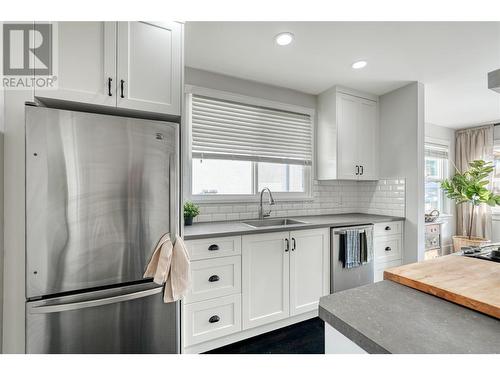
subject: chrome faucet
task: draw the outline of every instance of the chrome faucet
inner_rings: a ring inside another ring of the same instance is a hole
[[[268,211],[264,213],[263,206],[263,193],[267,190],[269,194],[269,206],[275,205],[275,201],[272,195],[272,193],[270,189],[266,187],[265,187],[261,190],[260,197],[259,215],[259,219],[263,219],[270,216],[272,211],[271,206]]]

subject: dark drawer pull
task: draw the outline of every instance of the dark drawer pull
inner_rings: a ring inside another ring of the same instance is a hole
[[[112,86],[111,88],[112,83],[112,79],[110,76],[108,79],[108,96],[112,96]]]
[[[391,247],[387,247],[386,246],[385,251],[391,251],[392,250]]]
[[[390,226],[386,226],[385,229],[386,231],[390,231],[391,229],[391,227]]]
[[[209,318],[209,323],[215,323],[220,321],[220,317],[216,315],[213,316]]]
[[[214,251],[219,250],[219,246],[215,244],[213,244],[209,246],[208,249],[210,251]]]
[[[208,281],[211,282],[216,282],[220,280],[219,276],[217,275],[213,275],[209,277]]]
[[[124,98],[124,85],[125,81],[124,80],[120,80],[121,93],[120,97],[123,98]]]

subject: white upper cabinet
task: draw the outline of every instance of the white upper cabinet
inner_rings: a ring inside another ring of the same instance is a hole
[[[371,100],[358,99],[358,118],[357,126],[358,132],[358,154],[357,158],[360,169],[360,173],[358,177],[361,180],[374,180],[378,179],[378,148],[379,140],[378,111],[378,107],[377,103]]]
[[[319,299],[323,296],[329,294],[330,269],[329,254],[330,229],[328,228],[294,231],[290,232],[291,241],[290,262],[290,315],[295,315],[318,309]]]
[[[359,137],[359,130],[357,125],[358,105],[357,98],[349,95],[338,94],[337,103],[337,142],[337,156],[338,162],[337,179],[356,179],[359,174],[359,165],[356,169],[357,161],[357,156]]]
[[[319,95],[318,102],[318,120],[316,149],[317,171],[317,178],[321,180],[339,179],[344,180],[376,180],[378,176],[378,105],[377,98],[371,95],[356,92],[338,87],[335,87]]]
[[[176,115],[180,115],[181,107],[181,95],[182,33],[181,24],[174,22],[155,23],[139,22],[118,22],[118,53],[117,66],[118,90],[117,103],[118,107]]]
[[[111,106],[116,106],[116,84],[115,80],[116,58],[116,22],[53,22],[52,26],[53,40],[57,43],[53,46],[58,58],[54,60],[54,72],[57,77],[57,89],[45,89],[35,88],[35,97],[48,98],[91,104]],[[41,24],[36,23],[35,29]],[[36,64],[40,64],[39,60]]]
[[[289,231],[263,234],[242,236],[242,315],[243,329],[251,328],[283,319],[289,316],[289,260],[290,248]]]
[[[183,33],[181,24],[174,22],[157,23],[137,22],[52,22],[52,28],[57,44],[53,46],[58,56],[54,63],[54,72],[57,77],[57,89],[35,89],[35,97],[65,100],[80,103],[102,105],[179,116],[181,115],[182,81],[182,43]]]

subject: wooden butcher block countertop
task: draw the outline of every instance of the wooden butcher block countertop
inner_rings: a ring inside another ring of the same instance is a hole
[[[446,256],[422,262],[410,264],[389,269],[384,272],[384,278],[461,305],[500,319],[500,263],[484,260],[455,255]]]

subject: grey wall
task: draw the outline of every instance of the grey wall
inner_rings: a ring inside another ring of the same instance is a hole
[[[4,264],[3,260],[4,256],[4,237],[3,233],[4,209],[4,197],[3,193],[4,183],[4,114],[4,92],[2,87],[0,87],[0,353],[2,353],[2,342],[3,332],[2,328],[3,322],[3,287],[4,283],[3,276],[3,268]]]
[[[270,85],[265,84],[258,82],[250,81],[197,69],[185,67],[185,84],[215,89],[255,97],[301,106],[312,108],[316,108],[316,96],[307,94],[301,92]]]
[[[405,238],[403,258],[403,263],[410,263],[423,259],[424,253],[424,123],[424,88],[421,83],[415,82],[384,95],[380,96],[380,176],[397,176],[406,178],[406,209]]]
[[[454,173],[455,143],[455,130],[453,129],[440,126],[434,124],[426,123],[425,126],[425,137],[445,141],[449,143],[449,159],[448,172],[451,177]],[[443,212],[440,217],[440,221],[442,222],[443,253],[446,254],[452,252],[452,236],[455,235],[456,227],[456,206],[453,201],[448,200],[447,208],[448,208],[447,212]]]

